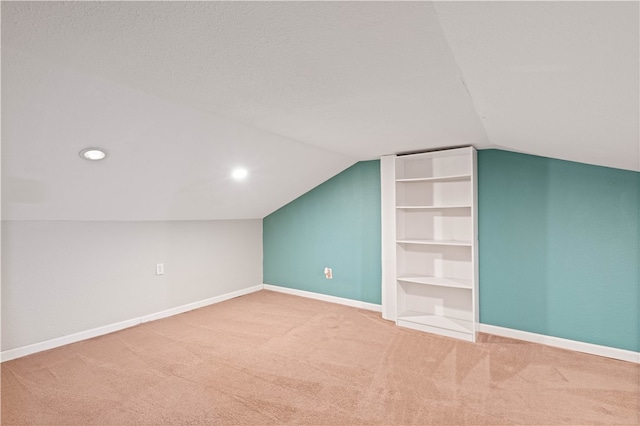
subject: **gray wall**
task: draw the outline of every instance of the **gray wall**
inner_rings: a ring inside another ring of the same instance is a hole
[[[261,284],[262,280],[262,220],[131,222],[23,221],[2,221],[2,281],[1,310],[2,338],[1,347],[3,351],[135,318]],[[164,263],[165,273],[161,276],[155,276],[155,263]]]

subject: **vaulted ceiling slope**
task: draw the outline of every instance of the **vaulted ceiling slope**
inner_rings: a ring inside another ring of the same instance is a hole
[[[2,2],[2,218],[32,220],[176,220],[261,218],[359,160],[373,159],[385,154],[470,144],[480,148],[494,147],[631,170],[640,170],[638,3],[393,2]],[[102,146],[110,152],[106,161],[93,163],[79,159],[78,152],[86,146]],[[244,165],[251,173],[245,182],[233,182],[229,173],[235,165]]]
[[[539,155],[630,170],[640,170],[640,2],[526,2],[508,1],[504,2],[445,2],[436,4],[436,9],[447,40],[455,57],[492,146]]]

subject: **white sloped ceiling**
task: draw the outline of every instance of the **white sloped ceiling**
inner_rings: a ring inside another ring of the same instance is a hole
[[[2,219],[41,220],[177,220],[263,217],[359,160],[373,159],[384,154],[471,144],[479,148],[497,146],[518,151],[639,171],[638,137],[638,4],[522,4],[365,2],[2,2]],[[79,158],[81,148],[98,145],[108,150],[109,158],[92,164]],[[245,182],[234,182],[229,175],[235,165],[245,165],[251,174]]]
[[[640,171],[640,55],[639,2],[437,2],[436,8],[442,27],[471,94],[476,110],[481,118],[492,146],[539,155],[623,169]]]

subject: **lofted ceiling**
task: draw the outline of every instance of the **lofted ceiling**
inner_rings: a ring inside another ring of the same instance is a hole
[[[628,170],[640,170],[639,113],[639,11],[637,2],[39,2],[2,2],[2,218],[21,220],[189,220],[261,218],[358,161],[395,153],[470,144],[480,149],[493,147]],[[91,164],[77,156],[87,146],[101,146],[109,152],[107,160]],[[251,173],[245,182],[231,180],[231,169],[242,164]]]

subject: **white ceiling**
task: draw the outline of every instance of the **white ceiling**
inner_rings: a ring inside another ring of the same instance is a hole
[[[550,157],[631,170],[640,170],[640,87],[639,2],[559,2],[512,2],[438,3],[436,9],[447,40],[461,70],[477,111],[493,146]]]
[[[630,170],[640,170],[639,112],[639,31],[637,2],[616,3],[418,2],[2,2],[2,219],[50,220],[171,220],[261,218],[359,160],[373,159],[385,154],[468,144],[481,148],[493,147]],[[91,164],[77,156],[82,147],[99,145],[110,151],[107,161]],[[244,165],[251,171],[248,181],[238,183],[228,177],[234,165]]]

